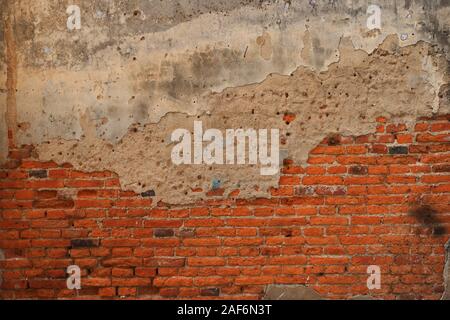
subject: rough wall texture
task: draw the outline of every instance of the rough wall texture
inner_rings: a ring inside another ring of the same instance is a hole
[[[366,25],[368,1],[158,1],[109,1],[2,0],[0,34],[0,138],[2,234],[0,247],[5,253],[2,292],[3,297],[105,296],[192,297],[211,296],[262,297],[265,284],[299,284],[311,286],[324,297],[346,298],[370,293],[383,298],[437,298],[443,295],[444,244],[449,234],[449,44],[450,4],[448,0],[373,1],[382,8],[382,29],[368,30]],[[287,165],[275,176],[260,176],[258,166],[174,166],[170,160],[170,135],[176,128],[192,129],[194,120],[201,120],[206,128],[278,128],[281,134],[281,156]],[[65,267],[73,262],[83,267],[84,288],[76,293],[63,290]],[[380,264],[387,283],[380,292],[367,292],[364,279],[367,264]],[[81,7],[81,29],[68,31],[66,7],[72,3]],[[95,248],[76,248],[74,238],[94,238]]]
[[[1,170],[1,198],[2,214],[0,247],[4,249],[2,298],[102,297],[179,298],[261,298],[268,284],[304,284],[325,298],[350,298],[359,294],[388,299],[440,299],[444,291],[445,244],[450,232],[449,143],[449,116],[431,119],[423,119],[409,132],[405,124],[391,123],[380,117],[376,133],[357,137],[335,137],[326,139],[313,150],[306,166],[297,166],[286,159],[278,187],[271,190],[271,197],[246,200],[233,195],[224,200],[212,193],[205,201],[175,206],[160,201],[155,208],[151,196],[121,190],[118,176],[108,171],[88,173],[76,170],[73,166],[33,160],[31,147],[11,151],[11,158]],[[66,266],[77,264],[82,270],[82,290],[66,290]],[[368,290],[366,269],[370,265],[379,265],[382,271],[382,285],[380,290]]]

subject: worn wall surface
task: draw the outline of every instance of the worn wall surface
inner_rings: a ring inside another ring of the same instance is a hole
[[[139,194],[121,189],[119,176],[109,171],[87,172],[76,170],[72,165],[36,160],[32,146],[12,150],[9,161],[0,169],[0,203],[2,210],[0,225],[0,247],[5,255],[0,260],[3,281],[0,288],[0,297],[7,299],[30,298],[154,298],[287,299],[344,299],[370,297],[377,299],[440,299],[448,286],[447,251],[444,246],[450,234],[449,117],[421,119],[413,128],[379,117],[377,128],[372,134],[360,136],[336,136],[323,141],[309,154],[308,165],[300,166],[287,159],[281,172],[278,188],[271,189],[269,198],[241,199],[237,192],[223,200],[219,193],[210,193],[204,201],[178,205],[159,202],[155,204],[151,193]],[[75,264],[81,268],[81,290],[68,290],[66,268]],[[367,268],[373,265],[380,267],[381,287],[369,290]]]
[[[180,203],[203,197],[217,179],[228,192],[240,187],[243,196],[255,196],[255,184],[260,185],[258,195],[267,195],[268,188],[276,185],[278,176],[254,179],[258,169],[245,166],[209,168],[187,166],[175,167],[170,160],[170,133],[177,128],[191,128],[196,118],[213,128],[279,128],[285,139],[282,155],[304,163],[309,151],[328,134],[365,134],[374,129],[376,116],[386,116],[411,122],[419,117],[449,112],[447,91],[449,7],[447,1],[382,1],[382,28],[369,31],[366,26],[368,1],[325,1],[312,4],[307,1],[108,1],[80,1],[82,29],[69,31],[66,26],[68,1],[8,1],[10,27],[5,32],[11,60],[17,67],[11,68],[11,91],[9,117],[17,144],[35,144],[40,158],[72,163],[82,170],[111,170],[118,173],[124,188],[139,191],[154,190],[158,199]],[[283,117],[293,113],[295,121],[287,124]],[[204,190],[194,193],[191,188]]]
[[[117,175],[120,189],[143,197],[149,210],[161,205],[186,207],[213,201],[271,199],[276,196],[295,196],[316,192],[310,186],[322,186],[333,196],[346,194],[347,175],[366,176],[360,181],[349,180],[348,185],[387,187],[386,194],[395,193],[396,185],[429,183],[414,171],[391,171],[390,165],[437,166],[421,173],[436,173],[437,195],[448,201],[448,116],[450,112],[449,60],[450,0],[402,0],[398,1],[328,0],[321,1],[299,0],[243,1],[75,0],[65,1],[47,0],[25,1],[1,0],[0,52],[0,160],[5,170],[20,167],[22,160],[31,157],[33,161],[71,167],[79,173],[109,172]],[[320,165],[305,173],[313,177],[284,177],[283,172],[270,176],[261,176],[259,165],[174,165],[169,157],[172,149],[171,134],[177,128],[193,129],[194,121],[202,121],[205,129],[280,129],[280,157],[299,168]],[[437,243],[441,244],[448,232],[448,207],[433,208],[437,202],[422,203],[422,198],[404,199],[409,210],[419,203],[444,216]],[[418,157],[397,162],[364,162],[366,154],[393,157],[418,153],[418,149],[437,160]],[[68,30],[66,8],[73,3],[81,8],[81,29]],[[366,141],[367,145],[342,148],[341,137],[362,137],[373,133],[382,134],[384,138]],[[369,30],[366,24],[368,16],[367,9],[372,3],[381,7],[381,28]],[[56,183],[40,189],[58,188],[58,198],[71,199],[79,195],[74,186]],[[375,165],[387,167],[383,179],[374,178],[365,168],[350,173],[350,165]],[[436,287],[427,297],[437,296],[442,285],[443,247],[434,252],[442,261],[436,267]],[[8,188],[27,188],[5,180],[5,200],[11,195]],[[83,182],[74,182],[87,189],[100,187],[94,182]],[[46,204],[72,208],[75,203],[59,201]],[[335,166],[344,166],[331,174],[343,174],[340,178],[324,176]],[[386,180],[391,173],[406,175],[394,181]],[[315,154],[323,156],[323,163],[310,163]],[[384,293],[387,298],[395,298],[396,288]],[[430,125],[421,132],[420,123]],[[352,296],[351,290],[341,296]]]

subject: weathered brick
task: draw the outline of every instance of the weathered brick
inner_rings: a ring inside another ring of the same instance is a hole
[[[32,178],[47,178],[48,175],[47,170],[31,170],[33,171],[29,171],[29,176]]]
[[[74,207],[74,201],[71,199],[39,199],[41,200],[37,200],[33,201],[33,207],[36,208],[70,208]]]
[[[100,243],[99,239],[85,238],[83,239],[71,239],[71,244],[72,248],[93,247],[98,247]]]
[[[209,288],[205,289],[201,289],[200,294],[202,296],[219,296],[220,294],[220,289],[218,288]]]
[[[153,232],[154,236],[157,237],[170,237],[174,236],[174,232],[173,229],[155,229]]]
[[[141,194],[142,197],[154,197],[156,195],[154,190],[150,190],[146,191],[142,193]]]
[[[397,155],[398,154],[408,154],[408,147],[406,146],[392,146],[394,147],[389,147],[389,154]]]
[[[364,166],[351,166],[349,170],[349,173],[355,175],[367,175],[368,173],[368,167]]]

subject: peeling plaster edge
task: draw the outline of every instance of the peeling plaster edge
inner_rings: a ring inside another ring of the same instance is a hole
[[[379,48],[383,45],[388,38],[396,37],[395,41],[399,48],[404,49],[414,47],[418,45],[425,44],[432,46],[436,46],[438,45],[430,41],[423,40],[419,40],[413,43],[402,45],[400,41],[401,40],[398,33],[391,33],[386,35],[374,49],[367,51],[362,48],[356,48],[351,36],[345,35],[340,36],[337,49],[339,53],[339,57],[337,60],[329,62],[323,69],[316,69],[311,65],[303,62],[297,65],[289,72],[285,73],[275,72],[271,72],[265,75],[264,79],[235,86],[229,86],[216,90],[210,90],[202,95],[209,95],[222,94],[228,90],[241,89],[251,86],[260,85],[267,81],[269,77],[273,76],[288,77],[292,74],[303,69],[313,72],[317,77],[324,73],[329,72],[330,68],[339,64],[342,60],[342,53],[341,51],[344,39],[349,39],[351,43],[354,52],[362,52],[366,54],[370,57],[374,55]],[[438,93],[440,88],[448,83],[444,81],[444,74],[442,74],[442,78],[436,86],[429,82]],[[428,70],[424,69],[422,70],[428,73]],[[433,113],[437,113],[438,111],[433,110]],[[449,63],[450,61],[445,57]],[[436,69],[433,71],[440,71]],[[435,96],[438,96],[437,92]]]
[[[339,40],[338,47],[339,57],[336,61],[332,61],[324,68],[319,70],[315,69],[312,65],[301,63],[296,66],[289,73],[271,72],[267,74],[262,80],[256,81],[234,86],[229,86],[216,90],[209,90],[201,94],[204,97],[218,95],[222,94],[230,90],[241,89],[248,87],[261,85],[272,76],[287,77],[304,69],[314,73],[316,77],[320,77],[324,73],[328,72],[333,66],[338,65],[342,60],[342,44],[344,39],[349,39],[354,52],[362,52],[366,54],[370,57],[374,55],[379,48],[383,45],[388,38],[395,38],[396,43],[399,48],[404,49],[411,48],[423,44],[433,46],[437,45],[432,42],[424,40],[419,40],[413,43],[405,45],[401,45],[400,40],[401,40],[398,33],[392,33],[386,35],[378,45],[370,52],[360,48],[356,48],[352,39],[351,36],[341,35]],[[161,115],[157,121],[148,121],[140,125],[139,127],[145,127],[146,124],[158,124],[164,118],[172,114],[181,114],[191,116],[200,116],[214,112],[207,107],[198,109],[199,112],[193,113],[188,111],[184,112],[180,111],[169,111]],[[434,84],[428,79],[425,80],[435,89],[435,98],[438,99],[438,95],[442,87],[448,84],[448,82],[444,80],[446,76],[445,70],[441,75],[440,79]],[[433,107],[433,115],[439,114],[440,110],[440,106],[438,105]],[[118,140],[120,141],[128,132],[130,128],[135,127],[138,123],[135,122],[130,124],[126,133]],[[66,140],[62,139],[64,141],[80,141],[81,139]],[[423,68],[422,70],[430,74],[430,70]],[[433,69],[437,75],[439,73],[439,69]],[[450,61],[445,57],[445,58],[450,65]],[[430,58],[434,58],[434,56],[429,56]]]
[[[423,44],[434,46],[436,46],[426,40],[421,40],[416,43],[401,47],[397,33],[394,33],[385,38],[384,42],[379,45],[372,53],[368,54],[369,57],[376,53],[376,49],[383,48],[383,44],[387,41],[394,41],[398,49],[402,49],[410,47],[414,47]],[[86,138],[97,139],[105,141],[109,145],[115,145],[102,138],[97,137],[95,130],[92,130],[93,128],[88,115],[90,109],[86,109],[84,115],[87,119],[88,122],[82,127]],[[285,75],[277,73],[270,73],[260,82],[253,83],[240,86],[229,87],[230,90],[249,87],[261,84],[268,80],[272,76],[288,77],[291,75]],[[194,113],[178,111],[170,111],[165,113],[160,120],[170,114],[180,114],[193,116],[196,115],[202,115],[209,112],[214,112],[215,108],[209,110],[207,109],[199,109],[198,112]],[[79,142],[84,139],[67,139],[55,138],[48,141],[55,141],[59,142],[63,141],[68,142]],[[137,123],[131,123],[124,135],[119,139],[119,143],[122,143],[122,139],[129,133],[131,127],[136,127]],[[197,201],[195,199],[190,203],[166,203],[173,205],[187,206]],[[417,115],[411,115],[414,119],[408,121],[411,130],[411,125],[417,122]],[[121,184],[122,189],[135,191],[129,184],[125,185]],[[323,72],[313,69],[312,71],[316,77],[320,77]],[[328,66],[338,65],[342,58],[341,54],[338,61],[330,63]],[[306,67],[302,65],[296,68],[294,72],[300,72]],[[148,124],[158,124],[159,122],[149,122],[139,125],[139,127],[144,127]],[[390,118],[393,120],[402,119],[403,116],[408,116],[408,114],[402,114],[401,116]],[[256,199],[260,196],[253,196],[251,197],[236,197],[242,199]],[[359,51],[366,52],[362,49],[356,49],[352,43],[349,49],[353,48],[354,51]],[[339,42],[340,46],[342,43],[342,39],[349,38],[342,35]],[[223,199],[229,196],[227,193],[219,199]],[[270,195],[265,194],[263,197],[267,198],[271,198]],[[100,170],[89,170],[85,172],[95,172]],[[434,95],[438,95],[439,90],[435,90]],[[205,95],[211,95],[214,93],[209,92],[209,94],[206,91]],[[379,113],[378,116],[386,116],[386,114]],[[155,206],[160,199],[156,197]],[[446,85],[445,80],[440,86]],[[82,115],[79,122],[82,122],[83,116]],[[39,160],[41,156],[37,155],[37,159]],[[437,58],[434,55],[429,58]],[[278,184],[273,186],[278,188]],[[37,146],[41,145],[43,143],[39,143]],[[122,180],[120,176],[118,180]],[[45,159],[48,160],[55,160],[53,159]],[[309,153],[312,150],[308,150]],[[346,133],[341,134],[346,135]]]
[[[163,201],[161,197],[158,194],[152,197],[153,201],[150,207],[156,207],[161,203],[176,208],[182,209],[191,207],[208,200],[209,199],[198,199],[194,197],[190,202],[179,202]],[[108,172],[116,176],[119,180],[119,189],[126,191],[132,191],[139,194],[133,187],[134,182],[132,183],[124,184],[120,176],[116,171],[109,169],[92,169],[90,170],[78,168],[77,166],[73,166],[73,170],[80,170],[86,173],[104,172]],[[239,200],[247,200],[249,201],[261,199],[261,198],[268,199],[277,198],[270,195],[269,189],[263,194],[258,195],[242,196],[240,195],[231,197],[232,199]],[[52,161],[60,166],[66,164],[74,164],[70,162],[63,162],[50,158],[41,159],[37,150],[35,148],[32,158],[38,161]],[[233,189],[226,189],[226,192],[221,196],[214,197],[214,200],[219,200],[229,199]],[[408,122],[408,130],[412,130],[416,124],[420,122],[418,118]],[[57,139],[58,142],[64,141],[67,142],[78,142],[79,140],[75,139],[69,140]],[[450,266],[450,239],[446,246],[447,246],[449,255],[449,268]],[[300,166],[304,167],[309,165],[306,163],[302,163],[298,162]],[[182,112],[175,112],[171,111],[170,114],[186,114]],[[271,187],[278,188],[279,186],[278,182]],[[364,134],[369,134],[374,132],[368,132]],[[276,175],[279,177],[281,172]],[[379,116],[384,116],[383,114],[379,114]],[[450,297],[450,290],[449,292],[449,299]],[[308,153],[312,150],[311,148]]]
[[[4,37],[6,48],[6,66],[7,70],[6,81],[6,90],[7,94],[6,99],[6,107],[5,118],[8,140],[8,149],[16,146],[16,136],[15,132],[17,125],[17,106],[16,97],[18,68],[17,49],[14,31],[14,22],[15,18],[11,8],[7,1],[6,6],[4,21]]]

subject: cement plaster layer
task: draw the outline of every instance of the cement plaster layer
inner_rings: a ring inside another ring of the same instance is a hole
[[[0,122],[0,157],[6,157],[7,128],[11,128],[15,144],[35,144],[40,159],[71,163],[81,170],[111,170],[119,175],[123,188],[138,191],[155,190],[157,199],[175,203],[185,203],[204,198],[214,183],[225,189],[224,196],[236,188],[241,190],[241,197],[267,196],[270,188],[277,185],[278,176],[261,177],[257,166],[173,166],[170,157],[170,133],[177,128],[192,128],[194,120],[202,120],[205,128],[229,129],[246,128],[279,128],[282,135],[282,155],[304,165],[310,150],[325,137],[332,134],[366,135],[374,130],[377,115],[412,124],[417,117],[449,113],[448,76],[450,4],[447,0],[421,1],[376,1],[381,8],[381,29],[369,30],[366,25],[368,1],[118,1],[76,1],[81,9],[81,29],[68,31],[66,24],[68,3],[52,0],[31,1],[2,1],[4,9],[0,43],[2,89],[0,93],[0,112],[7,115]],[[295,120],[286,125],[284,114],[295,114]]]

